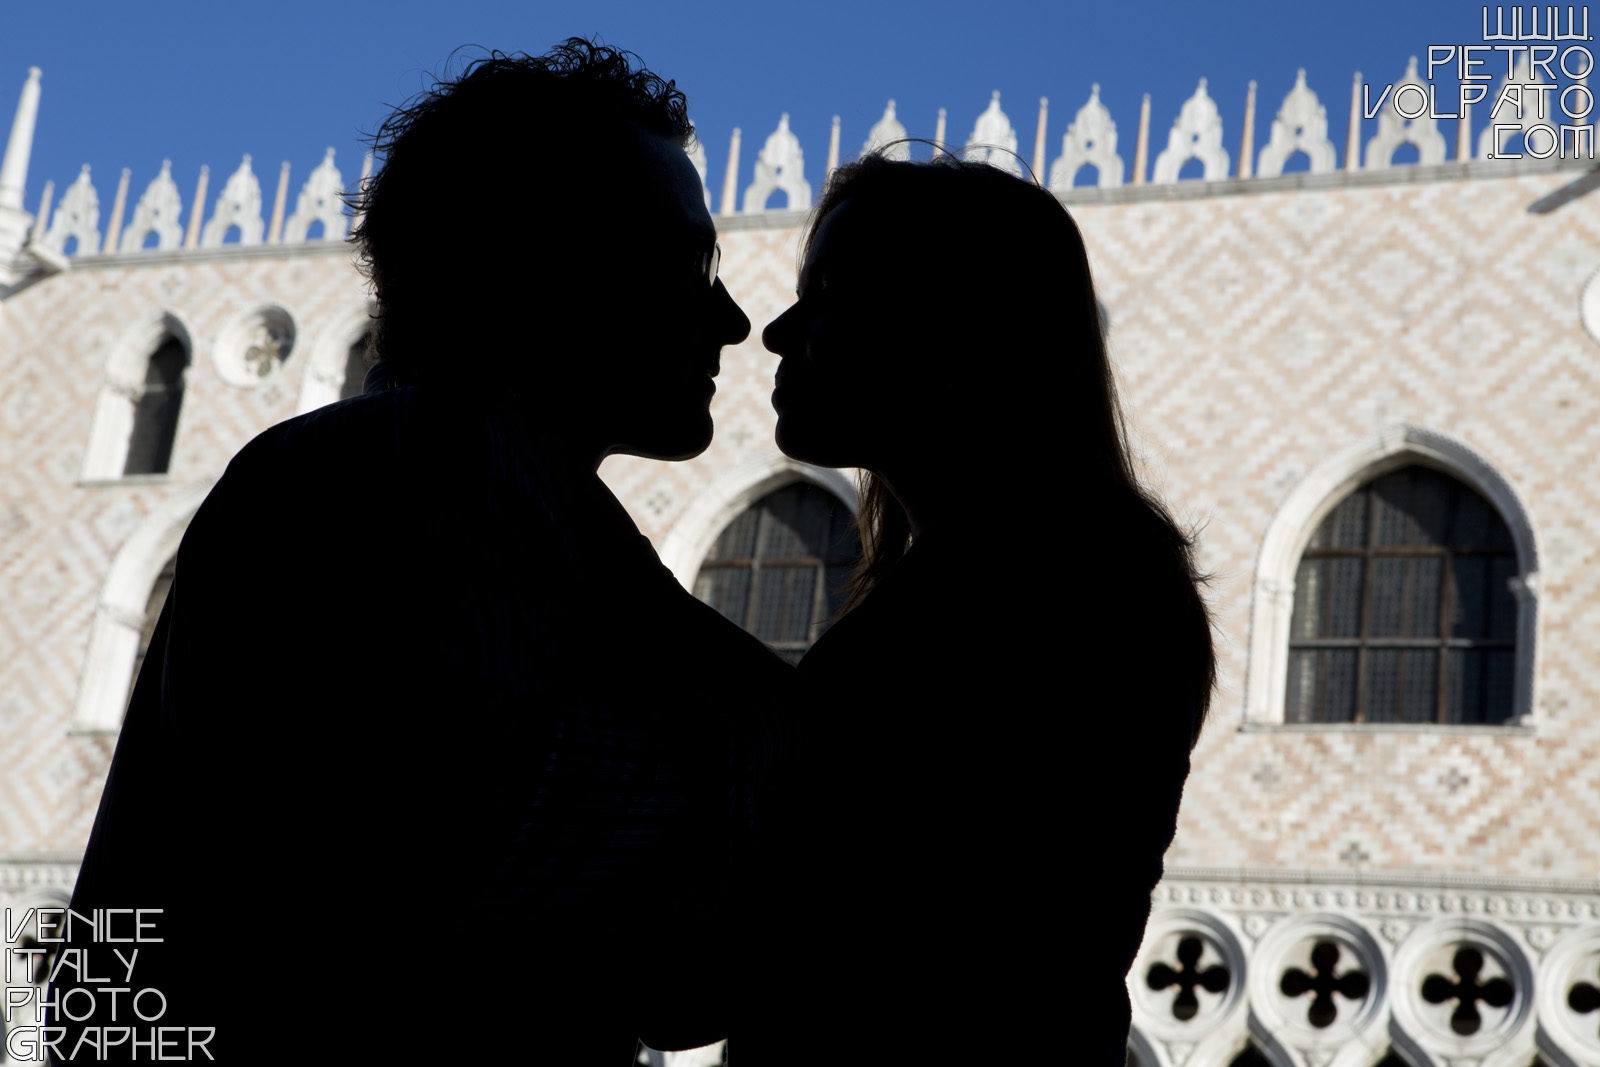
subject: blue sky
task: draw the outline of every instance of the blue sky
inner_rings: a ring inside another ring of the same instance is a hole
[[[375,127],[391,104],[416,93],[461,45],[538,52],[568,35],[592,35],[633,50],[686,91],[711,162],[708,184],[719,197],[731,128],[743,127],[741,189],[762,141],[786,111],[806,154],[807,178],[819,185],[832,115],[841,115],[843,153],[857,151],[890,96],[911,136],[932,137],[938,107],[949,109],[948,139],[964,140],[995,89],[1021,136],[1021,153],[1031,160],[1039,96],[1051,98],[1048,159],[1057,155],[1066,125],[1097,81],[1123,138],[1122,154],[1131,166],[1141,93],[1152,94],[1152,156],[1201,75],[1223,111],[1226,148],[1237,157],[1246,83],[1259,81],[1256,149],[1300,66],[1326,106],[1341,163],[1352,73],[1380,84],[1400,78],[1408,56],[1434,45],[1480,43],[1482,4],[1430,2],[1281,3],[1276,0],[1195,3],[899,0],[818,0],[805,4],[566,0],[351,3],[285,0],[269,5],[160,0],[139,4],[105,0],[7,0],[0,12],[0,124],[7,125],[30,64],[44,69],[43,98],[27,188],[27,208],[33,211],[46,178],[62,189],[88,162],[106,211],[121,167],[131,167],[134,198],[168,157],[187,205],[200,164],[212,167],[211,199],[247,151],[270,202],[280,161],[291,161],[291,196],[330,145],[347,181],[359,173],[362,133]],[[1454,123],[1445,132],[1454,155]]]

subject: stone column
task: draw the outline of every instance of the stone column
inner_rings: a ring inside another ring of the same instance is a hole
[[[735,213],[736,206],[738,171],[741,131],[739,127],[734,127],[731,135],[728,161],[725,176],[719,214],[727,216]]]
[[[110,254],[117,251],[126,203],[132,169],[124,167],[121,172],[103,248],[103,253]]]
[[[280,244],[285,212],[290,169],[290,161],[283,161],[275,196],[273,209],[268,229],[266,243],[273,245]]]
[[[207,165],[202,165],[200,171],[188,226],[183,247],[189,249],[197,247],[208,184],[209,169]]]
[[[1361,81],[1361,75],[1359,71],[1354,74],[1352,87],[1346,151],[1346,171],[1360,170]]]
[[[1243,130],[1237,174],[1238,178],[1251,178],[1253,173],[1255,115],[1257,83],[1252,79],[1248,84]]]
[[[1145,93],[1142,100],[1136,146],[1132,184],[1141,185],[1145,183],[1148,149],[1149,127],[1151,106],[1150,95]]]
[[[1040,185],[1048,185],[1048,176],[1046,172],[1046,137],[1048,101],[1046,97],[1041,97],[1040,102],[1036,136],[1032,166],[1037,180]]]

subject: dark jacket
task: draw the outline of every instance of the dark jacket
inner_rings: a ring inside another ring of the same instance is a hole
[[[598,477],[566,477],[547,462],[538,431],[507,402],[413,387],[368,394],[272,427],[240,451],[194,518],[179,549],[175,580],[127,714],[72,906],[161,908],[162,945],[142,945],[132,984],[162,989],[170,1006],[161,1024],[218,1028],[209,1049],[221,1063],[278,1062],[287,1052],[323,1062],[416,1058],[509,1062],[566,1027],[649,1036],[656,1045],[692,1044],[722,1036],[724,1008],[716,985],[656,981],[652,963],[692,952],[715,956],[737,925],[735,884],[754,829],[757,779],[771,744],[772,704],[793,675],[785,664],[681,588]]]

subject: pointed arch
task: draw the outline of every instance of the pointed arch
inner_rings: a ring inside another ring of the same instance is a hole
[[[1437,469],[1477,492],[1491,504],[1509,530],[1517,561],[1511,585],[1516,604],[1512,710],[1507,724],[1534,724],[1540,557],[1538,539],[1530,515],[1517,492],[1481,453],[1452,437],[1418,426],[1393,425],[1331,456],[1307,474],[1289,494],[1267,528],[1255,570],[1246,682],[1245,726],[1284,724],[1288,677],[1288,651],[1297,566],[1318,526],[1345,498],[1365,482],[1412,464]]]
[[[168,497],[147,516],[124,543],[110,568],[95,612],[72,720],[73,731],[114,733],[120,728],[152,590],[166,563],[173,557],[190,521],[216,481],[214,475],[188,485]]]
[[[195,365],[195,347],[189,329],[175,313],[166,310],[126,332],[113,346],[99,394],[81,476],[84,481],[118,480],[131,475],[164,475],[169,468],[182,414],[182,402],[190,369]]]
[[[1128,1047],[1128,1067],[1161,1067],[1163,1060],[1158,1056],[1154,1044],[1141,1031],[1136,1023],[1130,1027]]]
[[[797,663],[843,609],[851,575],[861,555],[861,545],[847,505],[834,494],[805,479],[793,479],[761,495],[725,525],[699,566],[692,592],[790,662]]]
[[[785,456],[772,446],[722,473],[692,499],[682,515],[664,537],[658,552],[662,561],[685,588],[692,588],[701,563],[724,528],[749,506],[767,494],[795,481],[806,480],[836,495],[855,515],[858,504],[853,481],[847,472],[803,463]]]
[[[312,343],[301,387],[297,411],[302,414],[336,401],[350,395],[351,354],[353,348],[369,335],[373,326],[375,310],[371,304],[365,304],[347,309],[320,331]]]

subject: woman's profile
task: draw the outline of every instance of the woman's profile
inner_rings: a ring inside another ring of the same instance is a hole
[[[780,448],[806,463],[862,470],[859,522],[864,549],[843,614],[800,664],[812,711],[795,723],[787,861],[777,905],[768,1008],[732,1046],[737,1063],[781,1062],[847,1040],[851,1062],[1123,1062],[1131,1013],[1124,981],[1140,942],[1215,675],[1210,629],[1187,536],[1134,474],[1083,242],[1070,215],[1049,192],[983,163],[899,162],[873,156],[835,171],[813,218],[795,304],[765,329],[764,344],[781,358],[774,395]]]

